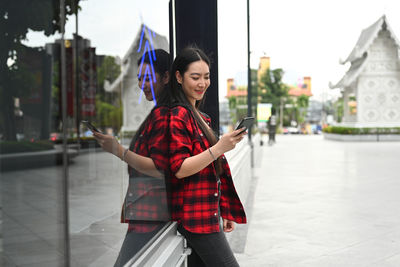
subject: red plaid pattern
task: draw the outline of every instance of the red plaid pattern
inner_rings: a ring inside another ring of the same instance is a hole
[[[198,173],[186,178],[178,179],[174,175],[180,168],[184,160],[189,157],[199,154],[209,148],[210,144],[198,126],[190,110],[181,106],[176,106],[171,109],[170,125],[170,138],[169,142],[170,156],[169,160],[171,172],[171,211],[172,219],[181,223],[186,230],[195,233],[208,233],[219,232],[218,203],[219,196],[216,172],[213,163],[209,165]],[[220,178],[221,182],[220,210],[222,217],[239,223],[246,223],[246,216],[242,205],[236,191],[233,183],[229,166],[224,156],[222,154],[223,164],[223,172]],[[210,124],[211,120],[208,116],[202,114],[206,122]]]
[[[143,232],[149,232],[154,230],[158,227],[160,223],[170,220],[170,216],[168,208],[166,187],[164,178],[151,177],[143,174],[132,168],[129,168],[129,182],[128,191],[123,206],[121,216],[121,222],[125,223],[129,223],[128,231]],[[145,123],[145,127],[137,139],[133,147],[132,151],[142,156],[151,157],[154,162],[156,167],[163,173],[167,170],[169,162],[168,157],[168,144],[166,136],[168,130],[169,108],[161,106],[153,109]]]

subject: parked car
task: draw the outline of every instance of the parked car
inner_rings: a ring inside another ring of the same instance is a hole
[[[49,139],[54,142],[54,141],[61,140],[61,133],[55,132],[51,133],[50,132],[50,137]]]
[[[299,134],[300,132],[298,128],[296,127],[284,127],[283,129],[283,133],[286,134]]]

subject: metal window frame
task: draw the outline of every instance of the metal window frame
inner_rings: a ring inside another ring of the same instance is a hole
[[[187,256],[191,254],[191,249],[186,247],[186,243],[184,237],[180,235],[177,235],[177,222],[170,222],[161,229],[157,235],[152,238],[144,248],[137,253],[135,257],[134,257],[123,266],[128,267],[151,266],[158,267],[164,266],[166,267],[177,266],[187,266]]]

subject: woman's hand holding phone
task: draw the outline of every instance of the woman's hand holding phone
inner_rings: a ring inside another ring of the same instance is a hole
[[[83,120],[80,122],[85,125],[87,128],[93,132],[97,132],[101,133],[100,129],[99,131],[93,124],[92,125],[89,121]]]
[[[93,132],[94,137],[98,142],[104,151],[111,153],[120,158],[122,158],[123,153],[124,149],[113,136],[100,133],[101,132]]]
[[[252,127],[255,118],[253,117],[246,117],[242,119],[236,128],[237,131],[239,129],[245,127],[245,131],[246,130]]]
[[[246,131],[246,127],[244,127],[233,131],[229,133],[224,134],[220,139],[213,147],[213,152],[219,156],[223,154],[228,151],[232,150],[236,145],[238,143],[242,140],[247,133]]]

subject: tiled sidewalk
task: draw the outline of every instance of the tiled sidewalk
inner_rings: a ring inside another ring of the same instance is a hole
[[[62,166],[49,167],[2,173],[1,179],[1,194],[3,202],[3,217],[2,230],[4,235],[3,250],[3,266],[32,266],[45,267],[64,266],[64,230],[63,211]],[[118,254],[120,246],[126,232],[126,225],[120,223],[120,212],[122,200],[125,194],[127,180],[126,176],[126,166],[118,159],[104,152],[92,150],[80,154],[69,167],[69,193],[71,266],[81,267],[96,266],[112,266]]]
[[[400,142],[345,143],[324,140],[322,136],[292,136],[277,136],[277,144],[271,147],[264,145],[261,167],[254,169],[257,182],[251,214],[243,253],[235,253],[242,267],[353,267],[389,267],[400,266]]]

